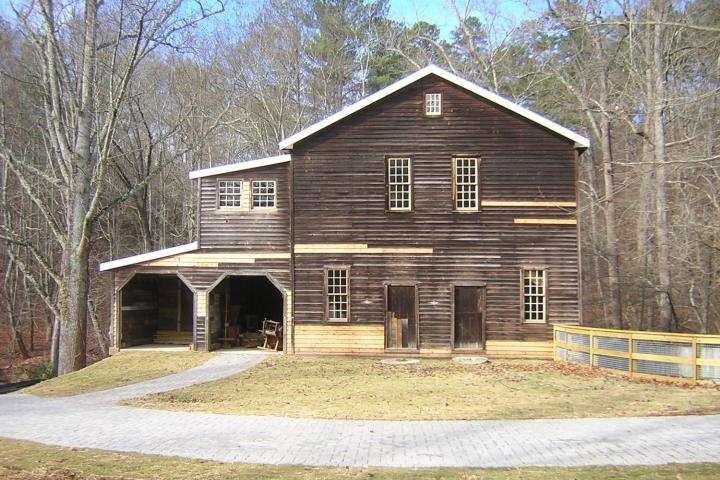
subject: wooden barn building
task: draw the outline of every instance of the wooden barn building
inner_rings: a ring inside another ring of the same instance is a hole
[[[576,324],[580,321],[578,232],[576,219],[578,158],[589,145],[587,139],[543,117],[437,67],[429,66],[279,143],[283,155],[195,171],[189,177],[199,182],[197,242],[104,263],[99,268],[113,274],[112,339],[114,350],[146,343],[180,342],[202,351],[238,344],[254,348],[265,318],[277,321],[281,330],[282,349],[289,353],[440,355],[475,352],[493,356],[551,357],[552,323]]]

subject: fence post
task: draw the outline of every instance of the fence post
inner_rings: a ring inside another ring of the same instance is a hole
[[[633,378],[633,337],[632,333],[628,333],[628,369],[629,377]]]
[[[589,333],[589,364],[591,368],[594,367],[594,335],[592,329]]]
[[[693,383],[697,383],[698,379],[698,373],[697,362],[698,354],[697,347],[698,349],[697,341],[697,337],[693,336],[691,344],[692,344],[692,362],[693,376],[692,374]]]

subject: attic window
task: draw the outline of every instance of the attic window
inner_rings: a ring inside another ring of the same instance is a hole
[[[218,206],[221,208],[241,207],[242,203],[242,180],[222,180],[218,182]]]
[[[441,93],[426,93],[425,96],[425,116],[440,116],[442,113],[442,97]]]

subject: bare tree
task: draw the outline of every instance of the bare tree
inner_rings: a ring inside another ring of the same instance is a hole
[[[210,11],[199,3],[193,11],[179,1],[147,1],[131,2],[123,0],[108,3],[86,0],[81,4],[62,5],[51,0],[41,0],[17,14],[24,33],[32,42],[34,56],[27,68],[33,71],[41,94],[44,123],[39,130],[45,140],[47,171],[38,170],[27,163],[4,139],[0,139],[0,156],[44,217],[62,254],[59,265],[42,262],[57,284],[58,373],[63,374],[82,368],[85,363],[85,343],[88,313],[89,254],[93,225],[104,212],[102,200],[108,184],[107,179],[119,117],[126,105],[128,91],[139,67],[149,54],[159,48],[180,48],[181,32],[224,8],[218,1]],[[30,181],[30,176],[39,177],[45,182],[44,188],[53,188],[59,192],[61,209],[56,209],[38,194],[37,186]],[[4,237],[11,242],[23,242],[22,232],[6,231]]]

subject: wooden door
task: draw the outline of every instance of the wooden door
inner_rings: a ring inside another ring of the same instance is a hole
[[[417,321],[415,286],[387,286],[387,293],[386,347],[390,349],[417,349],[417,336],[418,332]]]
[[[453,347],[456,349],[463,349],[480,350],[484,349],[485,337],[485,287],[471,286],[456,286],[454,293],[454,343]]]

